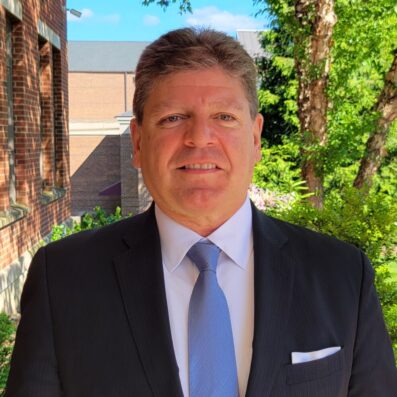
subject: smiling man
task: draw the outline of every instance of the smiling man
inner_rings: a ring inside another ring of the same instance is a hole
[[[155,83],[151,89],[155,94],[149,95],[145,103],[142,119],[133,119],[132,126],[134,149],[134,164],[138,167],[142,167],[146,184],[156,203],[166,215],[203,236],[207,236],[225,222],[241,207],[247,196],[247,188],[251,181],[254,164],[260,159],[260,136],[262,125],[262,116],[255,110],[255,114],[251,114],[250,107],[242,82],[219,66],[199,70],[178,71],[166,76]]]
[[[260,158],[260,135],[263,118],[257,113],[256,75],[253,61],[237,42],[224,34],[210,30],[179,29],[166,34],[146,48],[137,67],[133,108],[135,116],[131,124],[135,166],[140,167],[154,203],[147,212],[98,230],[80,233],[40,249],[33,260],[21,301],[21,316],[6,395],[10,397],[238,397],[275,397],[292,396],[319,397],[391,397],[397,395],[397,375],[392,351],[373,283],[374,273],[367,259],[357,248],[328,237],[264,216],[249,202],[247,191],[255,164]]]

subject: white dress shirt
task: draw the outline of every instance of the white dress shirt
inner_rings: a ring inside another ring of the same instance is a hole
[[[254,266],[252,220],[252,211],[248,196],[241,208],[227,221],[206,238],[222,250],[218,261],[217,272],[218,281],[227,299],[230,314],[236,357],[240,396],[244,396],[246,392],[251,362],[254,321]],[[189,249],[203,237],[191,230],[177,223],[166,215],[156,205],[155,213],[160,235],[166,294],[171,331],[175,355],[179,369],[179,374],[184,396],[189,396],[188,359],[188,311],[191,294],[199,273],[197,268],[186,255]]]

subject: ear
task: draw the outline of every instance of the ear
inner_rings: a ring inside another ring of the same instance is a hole
[[[133,149],[133,153],[132,164],[135,168],[140,168],[141,166],[141,134],[142,130],[141,126],[139,126],[137,121],[134,117],[130,123],[130,130]]]
[[[254,156],[255,162],[259,162],[261,159],[261,134],[264,121],[262,114],[258,113],[254,121],[253,126],[254,148],[255,146],[254,152]]]

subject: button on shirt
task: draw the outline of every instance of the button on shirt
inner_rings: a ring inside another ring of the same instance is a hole
[[[217,272],[218,281],[227,299],[231,321],[236,357],[240,396],[244,396],[246,392],[252,356],[252,346],[254,322],[254,266],[252,220],[252,210],[248,196],[241,208],[221,226],[206,238],[222,250],[218,261]],[[166,294],[171,331],[175,355],[179,369],[179,374],[184,396],[189,396],[188,361],[188,311],[191,294],[199,273],[197,268],[186,255],[190,248],[203,237],[191,230],[177,223],[166,215],[156,205],[155,213],[160,235]]]

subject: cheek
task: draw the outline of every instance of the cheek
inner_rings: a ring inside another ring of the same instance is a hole
[[[141,157],[141,162],[145,165],[147,169],[151,169],[158,173],[164,173],[169,162],[173,155],[173,147],[170,142],[164,139],[151,139],[146,142],[143,146]]]
[[[240,149],[238,152],[241,168],[241,173],[249,175],[250,178],[252,173],[255,165],[261,158],[261,152],[255,144],[253,139],[249,139],[243,143],[240,143]]]

